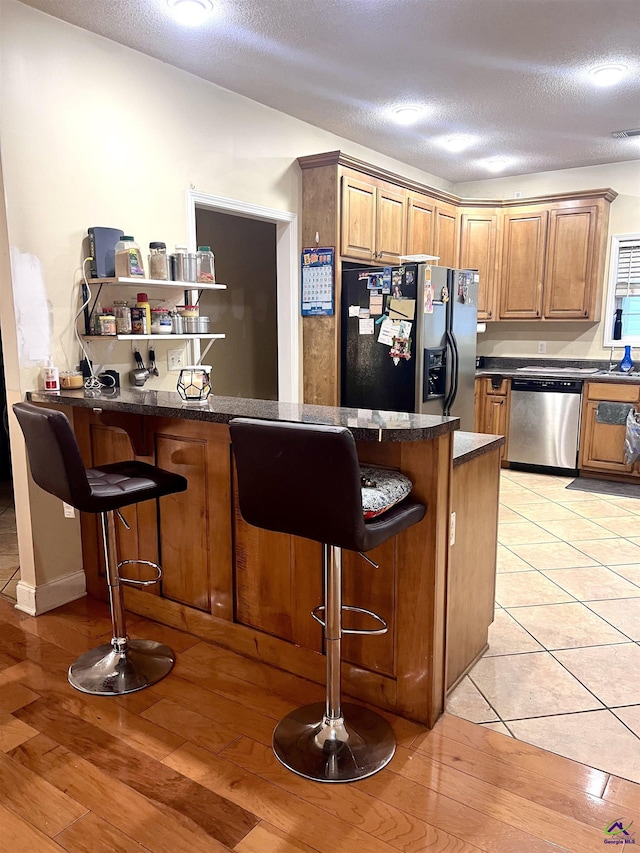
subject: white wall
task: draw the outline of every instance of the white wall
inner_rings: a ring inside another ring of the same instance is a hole
[[[607,276],[611,234],[640,232],[640,159],[620,163],[493,179],[456,185],[454,192],[464,197],[506,199],[513,198],[516,191],[528,196],[610,187],[619,194],[610,206],[609,234],[605,272]],[[608,359],[609,348],[603,348],[603,324],[540,322],[499,322],[487,325],[487,332],[478,337],[478,352],[483,355],[527,357],[537,355],[537,342],[543,340],[547,345],[547,356],[569,359],[576,358]],[[605,317],[606,286],[603,286],[601,318]],[[636,146],[640,152],[637,140],[629,139],[620,143]]]

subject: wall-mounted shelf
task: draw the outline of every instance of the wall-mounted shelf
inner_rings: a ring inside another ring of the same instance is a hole
[[[146,287],[163,287],[171,289],[188,290],[219,290],[228,289],[226,284],[198,282],[189,282],[147,279],[136,277],[118,277],[114,278],[90,278],[86,280],[88,284],[127,286]]]
[[[151,334],[147,335],[141,334],[94,335],[82,335],[83,339],[94,341],[129,341],[152,340],[194,340],[201,339],[216,340],[226,338],[224,333],[211,334],[209,333],[194,333],[192,334]]]

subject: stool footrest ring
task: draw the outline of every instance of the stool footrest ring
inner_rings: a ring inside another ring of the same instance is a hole
[[[131,564],[144,565],[150,566],[156,570],[157,574],[154,578],[147,580],[141,580],[119,576],[120,583],[136,586],[149,586],[159,582],[162,576],[162,569],[157,563],[145,560],[123,560],[118,563],[117,567],[119,572],[122,566]]]
[[[383,627],[370,629],[341,628],[343,634],[372,635],[379,635],[388,632],[388,624],[384,619],[374,612],[364,608],[346,605],[342,605],[341,610],[363,614],[369,616]],[[320,605],[311,612],[312,616],[321,626],[326,627],[326,621],[318,614],[325,612],[325,605]]]

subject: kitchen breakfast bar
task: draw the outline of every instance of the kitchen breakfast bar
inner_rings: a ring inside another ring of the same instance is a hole
[[[493,611],[501,437],[457,432],[457,418],[304,405],[211,396],[203,405],[185,404],[174,392],[116,389],[112,394],[78,391],[27,394],[31,402],[62,409],[71,420],[86,467],[136,458],[185,476],[188,490],[124,508],[122,513],[130,529],[118,524],[119,558],[158,561],[163,569],[161,584],[125,590],[126,609],[321,684],[324,674],[321,627],[309,614],[323,600],[321,545],[312,541],[251,527],[242,519],[238,507],[228,422],[235,417],[345,426],[354,434],[360,462],[401,470],[413,482],[412,497],[428,506],[425,519],[369,553],[377,569],[355,552],[344,552],[344,602],[378,613],[389,625],[388,633],[377,637],[351,635],[343,637],[343,688],[350,696],[432,727],[443,710],[446,691],[460,680],[485,649]],[[107,597],[97,517],[81,514],[83,562],[90,596]]]

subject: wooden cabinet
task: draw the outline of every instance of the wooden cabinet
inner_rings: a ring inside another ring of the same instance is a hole
[[[595,319],[599,305],[595,305],[598,288],[598,265],[595,261],[598,250],[598,206],[594,204],[575,207],[553,208],[550,213],[544,295],[544,317],[548,319],[577,320],[588,318]]]
[[[545,261],[548,212],[546,208],[536,206],[505,213],[503,219],[502,273],[500,285],[500,319],[540,319],[542,315],[543,299],[543,281]]]
[[[437,203],[435,210],[434,254],[438,256],[438,265],[449,267],[458,267],[459,216],[456,206],[441,203]]]
[[[408,192],[407,197],[407,255],[423,254],[436,255],[435,249],[435,200],[428,196],[416,193]]]
[[[508,436],[510,393],[510,380],[486,377],[476,381],[477,394],[476,399],[476,409],[475,428],[477,432],[496,435],[504,435],[507,440],[500,450],[501,459],[505,460],[508,443]]]
[[[343,257],[360,260],[391,264],[398,263],[400,258],[406,251],[406,196],[403,189],[381,182],[368,182],[349,176],[344,176],[342,186],[342,229],[341,252]]]
[[[598,407],[601,402],[628,403],[633,404],[636,410],[640,412],[640,386],[603,383],[587,383],[583,395],[583,403],[579,463],[579,468],[592,473],[598,472],[610,474],[614,473],[640,479],[640,465],[627,465],[624,456],[624,444],[626,432],[626,425],[605,423],[598,421]]]
[[[477,269],[479,273],[478,306],[478,321],[491,321],[497,318],[496,306],[497,270],[498,254],[497,250],[498,236],[498,212],[490,209],[475,211],[471,209],[463,209],[461,216],[459,266],[464,269]]]
[[[608,204],[604,198],[587,200],[566,201],[505,212],[503,223],[502,273],[500,280],[500,319],[597,320],[599,315],[601,286],[603,282],[608,220]]]

